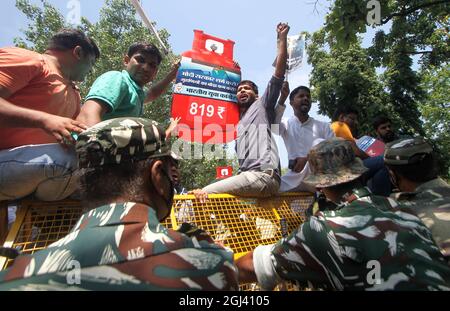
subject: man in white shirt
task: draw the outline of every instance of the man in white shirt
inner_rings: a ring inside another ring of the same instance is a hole
[[[283,139],[288,153],[289,165],[289,170],[281,179],[280,192],[295,191],[308,191],[313,192],[316,190],[303,183],[303,180],[311,173],[307,161],[307,155],[311,148],[322,141],[335,136],[328,123],[316,120],[308,115],[311,108],[311,98],[310,89],[305,86],[299,86],[292,91],[289,96],[290,103],[294,111],[294,116],[287,118],[283,118],[280,124],[279,134]],[[277,107],[277,114],[282,114],[285,106],[279,100],[279,107]]]

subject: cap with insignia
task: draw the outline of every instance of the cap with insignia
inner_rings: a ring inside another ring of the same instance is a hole
[[[107,120],[99,123],[91,127],[79,134],[76,144],[76,149],[78,157],[79,168],[91,168],[111,164],[117,164],[143,160],[150,158],[169,156],[177,160],[179,159],[171,150],[170,145],[166,142],[165,135],[165,131],[161,128],[157,122],[149,119],[128,117]]]
[[[387,144],[385,149],[384,156],[384,163],[391,165],[403,165],[412,164],[418,162],[424,157],[429,154],[433,152],[432,146],[425,141],[423,137],[415,137],[413,138],[404,138],[396,140]],[[423,155],[422,158],[416,155]]]

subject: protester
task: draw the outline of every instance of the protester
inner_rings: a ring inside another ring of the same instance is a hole
[[[258,97],[258,88],[254,82],[247,80],[240,81],[237,91],[237,97],[240,113],[240,119],[237,129],[236,149],[240,168],[238,175],[211,184],[201,189],[194,190],[194,194],[203,202],[206,198],[208,193],[227,193],[240,196],[265,197],[278,193],[280,182],[280,168],[278,151],[275,140],[272,136],[271,127],[276,117],[275,108],[280,92],[286,71],[287,51],[287,37],[289,26],[283,23],[277,24],[278,48],[275,72],[268,84],[265,92],[262,97]]]
[[[127,53],[124,57],[123,61],[125,69],[121,71],[110,71],[103,74],[96,79],[87,95],[78,120],[89,126],[96,124],[104,120],[121,117],[141,117],[143,114],[144,104],[149,103],[161,95],[175,77],[180,63],[175,63],[169,73],[160,82],[152,85],[147,92],[145,87],[154,80],[158,71],[162,58],[161,54],[157,47],[150,43],[134,43],[129,48]]]
[[[356,144],[355,136],[357,132],[358,120],[358,110],[350,106],[342,106],[337,109],[334,116],[334,122],[332,122],[331,127],[332,131],[334,132],[336,137],[340,137],[350,142],[355,155],[362,159],[365,159],[369,157],[366,153],[358,148]]]
[[[396,134],[393,130],[392,122],[389,118],[384,115],[379,115],[373,120],[372,124],[374,129],[377,136],[376,138],[380,140],[385,144],[393,141],[397,139],[397,135]]]
[[[392,191],[392,187],[387,169],[384,164],[383,157],[381,156],[369,157],[365,152],[358,148],[353,134],[358,132],[358,112],[356,109],[349,106],[344,106],[336,110],[334,118],[336,121],[331,124],[331,127],[337,137],[343,138],[350,142],[355,155],[363,160],[364,165],[369,169],[363,176],[364,181],[375,195],[389,196]]]
[[[307,155],[311,148],[315,145],[326,139],[334,137],[334,134],[328,123],[319,121],[308,115],[311,108],[311,93],[309,88],[305,86],[299,86],[292,91],[289,97],[291,105],[294,111],[294,116],[282,119],[280,126],[280,134],[284,141],[288,153],[289,165],[289,170],[281,179],[280,192],[293,191],[307,191],[314,192],[314,188],[309,187],[302,182],[310,173],[309,165],[307,161]]]
[[[80,111],[81,97],[75,81],[83,81],[100,55],[99,49],[93,40],[79,30],[65,29],[52,36],[46,50],[43,54],[20,48],[0,48],[0,200],[14,200],[34,193],[37,199],[49,201],[64,199],[73,193],[77,187],[74,172],[76,168],[76,158],[72,145],[74,141],[70,133],[79,133],[87,128],[85,124],[75,120]]]

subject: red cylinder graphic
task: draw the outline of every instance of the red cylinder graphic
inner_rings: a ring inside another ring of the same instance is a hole
[[[240,81],[240,69],[234,65],[233,54],[234,41],[225,40],[206,34],[200,30],[194,30],[194,38],[192,50],[182,53],[181,65],[177,74],[172,103],[172,118],[180,117],[179,128],[179,137],[190,142],[211,143],[217,144],[230,142],[235,139],[236,124],[239,120],[239,113],[236,96],[237,86]]]

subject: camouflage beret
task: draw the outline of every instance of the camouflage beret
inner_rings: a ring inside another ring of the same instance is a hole
[[[384,160],[386,164],[395,165],[403,165],[412,164],[411,160],[413,156],[421,154],[425,155],[433,152],[432,146],[425,141],[424,138],[419,136],[420,137],[408,138],[404,138],[396,140],[387,144],[385,149],[384,156]]]
[[[323,141],[312,148],[308,155],[308,161],[312,174],[305,178],[304,182],[309,185],[321,188],[325,188],[349,182],[359,177],[368,170],[363,164],[362,160],[356,157],[353,150],[350,142],[341,138],[332,138]]]
[[[109,164],[117,164],[142,160],[149,158],[167,156],[176,157],[171,151],[169,146],[165,140],[165,132],[155,121],[142,118],[133,118],[129,117],[112,119],[101,122],[91,127],[79,134],[76,144],[76,150],[78,157],[79,168],[88,168],[97,167]]]

